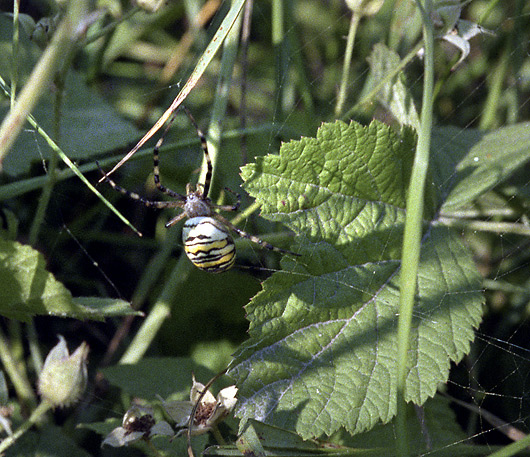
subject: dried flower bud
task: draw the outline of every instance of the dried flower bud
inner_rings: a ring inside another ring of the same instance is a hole
[[[206,391],[197,407],[191,433],[193,435],[199,435],[207,432],[221,421],[232,411],[235,406],[237,401],[236,396],[238,389],[233,385],[221,390],[216,399],[210,391]],[[193,382],[190,394],[190,401],[183,401],[163,402],[162,405],[168,414],[176,423],[177,427],[187,427],[191,413],[201,394],[205,387],[202,383],[197,382],[193,376]]]
[[[170,425],[164,421],[155,422],[153,409],[149,406],[133,405],[124,415],[121,427],[117,427],[110,433],[104,439],[101,446],[108,445],[114,447],[126,446],[130,443],[143,439],[147,439],[153,435],[158,435],[173,436],[174,432]]]

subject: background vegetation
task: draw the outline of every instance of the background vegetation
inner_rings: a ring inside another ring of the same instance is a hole
[[[361,265],[399,260],[404,219],[388,221],[386,246],[375,236],[360,243],[359,227],[349,230],[358,217],[350,203],[391,181],[396,186],[373,201],[404,210],[416,136],[402,125],[417,125],[422,99],[424,66],[416,51],[421,47],[422,21],[414,2],[398,0],[372,3],[353,13],[343,0],[247,1],[248,20],[235,24],[225,44],[194,83],[185,103],[209,138],[214,164],[212,200],[227,203],[234,198],[225,188],[243,193],[242,216],[235,221],[243,229],[281,247],[303,252],[302,262],[260,248],[246,240],[237,241],[236,267],[219,276],[195,269],[182,254],[180,226],[167,230],[164,225],[175,213],[149,209],[101,184],[97,188],[143,236],[126,225],[75,175],[34,126],[27,123],[1,161],[2,241],[12,243],[2,248],[2,359],[8,384],[4,391],[14,431],[28,416],[38,400],[22,385],[33,386],[46,354],[62,334],[72,350],[85,340],[89,347],[89,387],[77,406],[56,410],[37,431],[25,434],[9,451],[14,455],[52,448],[53,455],[70,452],[104,455],[121,451],[100,446],[101,436],[117,426],[134,397],[154,401],[154,394],[181,399],[188,397],[192,370],[202,383],[232,363],[232,373],[241,389],[240,416],[260,419],[306,438],[318,437],[355,448],[387,447],[379,452],[393,454],[394,425],[372,427],[393,420],[395,405],[352,423],[349,410],[321,422],[279,402],[280,415],[259,413],[258,386],[298,377],[278,372],[305,362],[280,346],[304,322],[327,323],[350,314],[350,300],[366,301],[380,279],[393,304],[392,272],[373,269],[374,277],[356,276]],[[420,348],[423,340],[438,343],[447,354],[436,373],[419,373],[415,392],[407,397],[423,404],[437,389],[457,399],[452,403],[438,394],[424,410],[426,429],[420,426],[411,408],[407,427],[414,453],[464,444],[458,452],[487,453],[488,446],[508,444],[504,432],[527,433],[529,271],[528,226],[530,127],[527,123],[530,107],[530,10],[525,1],[472,1],[461,10],[462,18],[493,32],[470,39],[470,55],[455,68],[461,51],[443,40],[435,40],[432,161],[427,181],[425,225],[440,237],[422,249],[452,253],[458,260],[420,272],[417,324],[410,339]],[[20,2],[21,24],[18,38],[14,38],[11,2],[0,2],[0,69],[5,95],[0,102],[2,117],[8,118],[10,95],[32,85],[30,110],[40,127],[80,169],[92,186],[100,179],[95,160],[107,171],[159,120],[204,57],[231,5],[227,2],[190,0],[155,6],[105,0],[76,12],[69,4],[41,1]],[[184,194],[187,182],[198,182],[202,156],[196,132],[187,117],[179,112],[160,151],[163,184]],[[162,129],[112,176],[121,186],[157,200],[152,174],[152,149]],[[317,379],[303,379],[302,390],[325,384],[324,366],[345,368],[349,383],[342,400],[380,405],[369,395],[358,397],[366,381],[363,371],[331,358],[320,359],[308,340],[295,340],[322,368]],[[267,158],[243,170],[249,196],[241,187],[240,167],[279,150],[282,142],[316,137],[320,124],[338,119],[368,125],[374,118],[394,128],[397,134],[376,123],[347,137],[346,123],[328,127],[329,144],[289,143],[278,160]],[[424,294],[430,278],[440,295],[439,273],[450,297],[462,275],[469,280],[454,303],[465,303],[467,315],[436,314],[442,301]],[[309,284],[297,285],[297,275],[309,278],[328,306],[326,293],[356,293],[317,312],[300,298]],[[309,165],[321,166],[320,180],[327,170],[339,167],[342,175],[325,187],[345,200],[328,201],[320,186],[313,196]],[[29,76],[46,49],[61,49],[40,88]],[[348,187],[361,164],[348,161],[354,156],[377,161],[367,167],[375,182]],[[308,443],[274,435],[270,429],[258,429],[269,445],[288,442],[297,454]],[[62,42],[51,40],[66,14],[77,26]],[[378,156],[358,145],[372,136],[392,153]],[[155,443],[159,452],[183,453],[184,441]],[[331,286],[331,266],[356,273],[336,280],[346,291]],[[358,18],[350,63],[343,61],[354,17]],[[373,315],[358,319],[366,333],[382,314],[375,305]],[[282,269],[265,291],[244,309],[266,278]],[[392,380],[372,392],[379,398],[396,389]],[[299,220],[296,212],[312,209],[321,219]],[[228,438],[238,434],[235,419],[220,431]],[[28,293],[10,290],[20,275]],[[446,319],[453,323],[448,340],[440,329]],[[253,357],[268,363],[245,370]],[[263,356],[274,347],[278,365]],[[471,347],[472,333],[482,314],[482,323]],[[365,356],[356,351],[355,357],[369,362],[373,344]],[[130,372],[115,368],[118,363],[129,363]],[[196,441],[198,452],[207,444],[205,437]],[[34,283],[45,284],[45,294],[35,290]],[[424,352],[438,362],[436,348]],[[322,151],[334,151],[318,164]],[[373,90],[380,81],[385,93]],[[387,367],[376,358],[373,367]],[[327,221],[319,232],[318,220]]]

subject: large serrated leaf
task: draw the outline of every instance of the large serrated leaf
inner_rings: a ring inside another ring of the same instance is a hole
[[[137,313],[124,300],[109,300],[93,298],[82,298],[74,299],[71,294],[46,268],[44,257],[31,247],[17,242],[0,239],[0,315],[21,320],[27,320],[36,315],[50,315],[83,319],[103,320],[105,317]]]
[[[405,128],[400,135],[376,120],[367,127],[339,122],[322,125],[315,138],[306,138],[283,145],[279,156],[268,156],[242,169],[247,189],[263,206],[273,219],[287,222],[299,236],[301,259],[283,261],[284,271],[277,273],[264,283],[264,288],[247,307],[250,324],[250,339],[237,354],[231,373],[239,380],[239,415],[296,431],[306,438],[331,434],[343,427],[353,434],[370,429],[379,422],[388,422],[395,415],[397,328],[401,246],[405,215],[405,203],[416,139],[410,129]],[[447,380],[451,361],[459,361],[468,350],[481,317],[481,280],[469,252],[457,236],[445,226],[429,225],[427,220],[422,243],[417,295],[408,364],[409,368],[405,395],[408,400],[421,405],[435,393],[438,384]],[[429,182],[435,181],[426,201],[426,217],[433,217],[440,204],[436,179],[430,177]]]
[[[236,453],[234,445],[212,447],[206,451],[205,455],[229,456],[244,455],[291,456],[296,457],[325,455],[329,457],[358,455],[395,456],[395,423],[379,425],[369,432],[354,436],[341,432],[333,436],[332,443],[321,440],[303,440],[295,433],[249,419],[238,441],[240,453]],[[455,416],[449,405],[449,399],[438,396],[426,402],[422,409],[422,421],[418,420],[418,414],[415,408],[409,407],[406,416],[406,427],[412,455],[423,455],[428,452],[437,455],[451,446],[452,455],[478,455],[478,447],[465,444],[466,435],[461,429]],[[488,449],[484,447],[479,451],[487,453]]]

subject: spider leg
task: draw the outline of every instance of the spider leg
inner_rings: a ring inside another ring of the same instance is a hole
[[[280,252],[286,254],[290,254],[296,256],[300,256],[302,255],[291,251],[276,247],[269,243],[236,227],[225,218],[216,212],[214,218],[216,218],[229,228],[234,231],[240,236],[249,240],[265,248],[276,252]]]
[[[164,186],[161,182],[159,166],[159,150],[163,143],[166,135],[170,128],[175,118],[175,114],[171,118],[162,135],[157,142],[153,150],[153,170],[154,182],[158,190],[174,198],[181,200],[185,200],[186,197]]]
[[[105,181],[115,190],[121,193],[134,200],[138,201],[142,203],[147,207],[162,208],[182,208],[185,201],[185,197],[178,195],[179,201],[155,201],[143,198],[143,197],[136,193],[128,190],[120,186],[110,179],[100,166],[96,160],[96,165],[97,165]]]
[[[211,204],[212,209],[217,209],[223,211],[236,211],[239,209],[241,202],[241,195],[233,191],[227,187],[224,189],[231,193],[236,197],[237,201],[234,205],[215,205]]]
[[[204,183],[205,184],[201,185],[203,189],[202,194],[202,198],[206,198],[208,196],[209,190],[211,183],[213,168],[210,156],[208,150],[207,142],[206,138],[204,134],[199,127],[191,113],[184,105],[181,105],[182,108],[186,113],[196,130],[200,140],[202,150],[204,154],[207,165],[207,170]]]
[[[182,212],[182,213],[173,218],[164,225],[166,226],[164,227],[169,228],[178,222],[182,219],[187,216],[187,214],[186,212]]]

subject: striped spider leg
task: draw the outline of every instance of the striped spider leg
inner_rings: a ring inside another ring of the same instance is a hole
[[[182,230],[182,238],[186,255],[195,266],[205,271],[216,273],[223,272],[232,267],[235,261],[235,246],[230,230],[234,231],[240,236],[272,251],[295,255],[299,254],[276,247],[236,227],[216,211],[237,211],[240,205],[240,195],[236,193],[237,202],[233,205],[215,205],[208,196],[213,172],[213,168],[208,149],[206,139],[190,112],[182,106],[196,130],[198,135],[207,166],[205,181],[194,186],[188,182],[185,196],[164,186],[160,180],[159,159],[159,150],[174,118],[170,121],[163,134],[156,144],[153,153],[153,172],[155,184],[158,190],[174,199],[173,201],[160,201],[147,199],[134,192],[129,191],[119,186],[100,168],[104,180],[115,190],[147,206],[161,209],[166,208],[179,208],[184,210],[166,224],[167,229],[181,220],[187,218]]]

